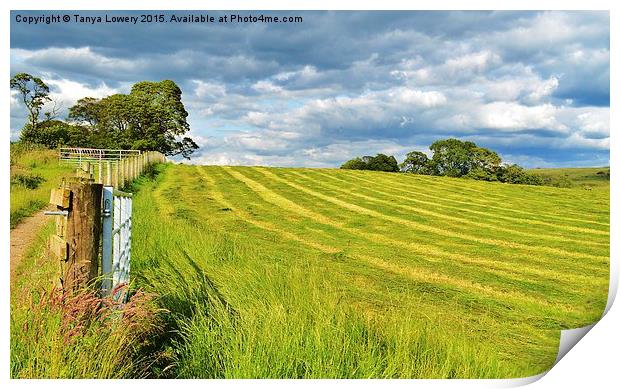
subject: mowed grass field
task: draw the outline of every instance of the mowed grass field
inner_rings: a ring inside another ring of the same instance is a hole
[[[425,176],[331,169],[311,169],[161,165],[155,179],[140,179],[134,199],[132,278],[135,285],[160,295],[159,304],[170,312],[167,319],[168,335],[160,340],[163,349],[155,375],[181,377],[312,377],[501,378],[529,376],[550,369],[557,355],[560,330],[587,325],[600,318],[606,304],[609,273],[609,187],[599,186],[591,189],[524,186]]]

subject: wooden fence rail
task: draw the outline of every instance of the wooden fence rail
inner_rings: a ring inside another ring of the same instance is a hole
[[[59,159],[61,163],[70,164],[75,164],[77,169],[78,175],[83,176],[85,175],[92,176],[96,183],[101,184],[119,189],[124,187],[136,178],[141,175],[146,167],[152,164],[165,162],[166,158],[162,153],[155,151],[123,150],[98,149],[78,148],[60,148],[59,153]]]

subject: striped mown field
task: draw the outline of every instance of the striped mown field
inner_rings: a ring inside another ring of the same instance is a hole
[[[500,378],[530,376],[549,369],[556,358],[560,329],[580,327],[599,319],[606,304],[609,273],[609,187],[567,189],[513,185],[436,177],[348,170],[168,165],[154,179],[141,181],[135,198],[134,245],[132,272],[136,285],[160,294],[160,305],[170,311],[171,336],[164,340],[173,368],[166,373],[179,377],[417,377]]]

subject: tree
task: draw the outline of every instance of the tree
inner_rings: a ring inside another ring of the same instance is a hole
[[[395,172],[399,171],[398,164],[394,156],[388,156],[384,154],[378,154],[374,157],[370,156],[365,156],[361,158],[357,157],[344,163],[341,167],[341,169],[370,170],[390,172]]]
[[[98,124],[99,114],[99,105],[100,99],[90,97],[86,97],[77,101],[76,104],[69,109],[68,119],[74,122],[94,127]]]
[[[60,145],[66,144],[69,138],[69,133],[68,124],[58,120],[48,120],[40,123],[37,127],[33,127],[30,123],[23,128],[20,137],[20,141],[32,143],[41,144],[54,149]]]
[[[535,174],[527,172],[521,167],[515,164],[502,166],[498,171],[497,176],[499,181],[507,183],[516,184],[538,185],[542,185],[544,182],[543,178]]]
[[[398,163],[394,156],[388,156],[384,154],[378,154],[374,157],[371,157],[368,163],[368,168],[369,170],[389,172],[398,172],[399,170]]]
[[[361,158],[357,157],[355,158],[350,160],[342,164],[340,168],[342,169],[363,170],[367,170],[367,163],[362,160]]]
[[[473,161],[472,166],[470,170],[478,169],[486,172],[494,176],[501,165],[501,159],[497,153],[488,149],[480,147],[475,147],[473,150]]]
[[[401,171],[408,173],[421,174],[426,174],[424,175],[432,174],[432,167],[430,163],[430,160],[426,154],[422,152],[418,151],[413,151],[408,153],[407,153],[406,157],[402,164],[400,165]]]
[[[41,79],[26,73],[19,73],[10,79],[10,88],[17,90],[20,94],[23,102],[29,113],[28,120],[28,124],[32,130],[36,130],[39,120],[40,113],[43,106],[52,99],[49,96],[49,88]]]
[[[462,141],[451,137],[450,139],[440,140],[433,143],[430,148],[433,152],[432,160],[435,170],[434,174],[443,175],[454,177],[460,177],[467,174],[474,165],[474,152],[477,147],[475,143],[467,141]]]
[[[188,159],[198,146],[190,137],[184,136],[190,129],[187,119],[188,114],[181,100],[182,91],[173,81],[165,80],[160,82],[143,81],[135,84],[129,94],[115,94],[102,99],[86,98],[79,100],[69,111],[69,118],[74,122],[86,125],[91,129],[93,142],[99,147],[118,148],[126,148],[142,150],[156,150],[168,155],[181,155]]]

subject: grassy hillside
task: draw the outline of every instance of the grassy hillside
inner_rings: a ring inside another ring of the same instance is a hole
[[[535,173],[546,179],[548,185],[559,187],[580,187],[584,188],[599,187],[605,187],[609,190],[610,180],[610,167],[601,167],[599,168],[566,168],[530,169],[530,172]]]
[[[59,185],[63,176],[69,176],[72,172],[70,167],[59,164],[57,151],[40,146],[17,143],[12,143],[10,147],[10,172],[11,176],[10,189],[10,225],[13,229],[23,218],[31,215],[48,204],[51,189]]]
[[[164,348],[154,369],[157,375],[185,377],[512,377],[532,375],[550,368],[556,356],[560,330],[587,325],[601,316],[606,302],[609,272],[609,189],[600,185],[591,189],[523,186],[436,177],[329,169],[290,169],[169,165],[152,181],[142,180],[134,204],[132,276],[136,284],[160,295],[159,305],[169,310],[168,335],[157,342]]]

